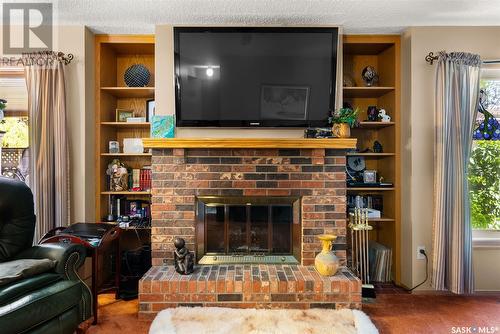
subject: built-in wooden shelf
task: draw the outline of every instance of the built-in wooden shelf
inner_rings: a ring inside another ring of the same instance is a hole
[[[377,222],[394,222],[395,220],[396,219],[382,216],[381,218],[369,218],[369,223],[370,221]]]
[[[104,126],[114,127],[121,128],[146,128],[150,127],[151,122],[101,122],[101,125]]]
[[[101,153],[101,156],[125,156],[142,157],[150,157],[153,155],[150,153]]]
[[[101,87],[101,91],[108,93],[116,97],[121,98],[147,98],[149,97],[154,98],[155,87]]]
[[[395,153],[372,153],[374,152],[366,153],[349,152],[345,155],[351,156],[355,156],[374,157],[380,157],[395,156]]]
[[[373,129],[379,128],[383,128],[395,125],[395,122],[381,122],[363,121],[358,124],[358,128]]]
[[[347,191],[391,191],[395,189],[394,187],[346,187]]]
[[[370,153],[347,152],[348,158],[354,156],[365,157],[367,170],[377,170],[377,175],[393,183],[391,187],[369,186],[360,183],[347,188],[347,196],[375,194],[383,205],[383,217],[376,219],[369,219],[370,223],[378,226],[371,234],[370,238],[392,249],[392,278],[397,284],[401,284],[401,146],[400,142],[401,116],[401,108],[400,104],[401,90],[400,36],[392,35],[343,35],[343,73],[352,79],[353,83],[348,87],[342,87],[343,101],[360,110],[358,126],[351,130],[351,136],[358,139],[358,148],[362,150],[368,147],[372,148],[375,141],[382,143],[385,153]],[[366,66],[373,66],[379,75],[378,86],[366,87],[360,75]],[[371,106],[385,109],[391,117],[391,122],[368,121],[367,109]]]
[[[374,86],[370,87],[343,87],[344,97],[350,98],[354,97],[365,98],[370,98],[379,97],[384,95],[395,90],[395,87],[385,87]]]
[[[392,218],[382,216],[381,218],[369,218],[368,221],[371,222],[394,222],[395,220],[396,219]],[[345,218],[348,220],[351,218],[349,217]]]
[[[148,191],[105,191],[100,193],[102,194],[100,195],[148,195],[152,194]]]
[[[300,148],[309,149],[314,148],[337,149],[351,149],[356,148],[357,139],[353,138],[320,139],[310,138],[173,138],[169,139],[159,138],[143,138],[143,143],[145,148]]]

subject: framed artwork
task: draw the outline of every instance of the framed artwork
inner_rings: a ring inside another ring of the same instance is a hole
[[[270,85],[262,85],[261,90],[261,119],[275,119],[298,120],[306,120],[307,116],[308,102],[310,90],[308,86],[292,86]]]
[[[155,100],[153,99],[151,99],[146,101],[146,122],[152,122],[153,117],[155,114]]]
[[[151,125],[151,138],[175,138],[175,115],[153,115]]]
[[[376,183],[377,181],[377,171],[375,170],[365,170],[363,173],[363,182],[366,183]]]
[[[130,109],[116,109],[116,122],[126,122],[128,117],[129,118],[130,118],[134,116],[134,111]]]

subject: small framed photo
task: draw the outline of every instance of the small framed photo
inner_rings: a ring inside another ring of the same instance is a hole
[[[377,181],[377,171],[375,170],[367,170],[363,171],[363,182],[366,183],[376,183]]]
[[[153,99],[151,99],[146,101],[146,122],[152,122],[153,117],[155,114],[155,100]]]
[[[131,118],[134,117],[134,111],[130,109],[116,109],[116,122],[126,122],[127,120],[127,118]]]

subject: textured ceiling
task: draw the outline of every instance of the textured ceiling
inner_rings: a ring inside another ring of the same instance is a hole
[[[347,33],[398,33],[408,26],[477,25],[500,25],[500,0],[367,0],[363,1],[335,0],[154,0],[59,0],[56,5],[60,24],[87,25],[94,31],[100,33],[153,33],[155,24],[193,24],[216,25],[221,24],[254,25],[279,24],[288,25],[309,25],[320,24],[343,25]]]

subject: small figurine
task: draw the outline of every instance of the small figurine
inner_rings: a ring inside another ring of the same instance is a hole
[[[110,191],[128,191],[128,172],[124,165],[118,159],[114,159],[108,166],[106,173],[110,178]]]
[[[388,115],[386,113],[385,109],[380,109],[379,112],[378,116],[382,123],[383,122],[389,122],[391,121],[391,117]]]
[[[179,274],[186,275],[191,274],[194,270],[194,254],[189,251],[185,245],[185,240],[181,238],[175,238],[174,245],[176,249],[174,252],[174,263],[175,269]]]
[[[378,115],[378,111],[377,106],[368,106],[367,111],[368,122],[369,121],[377,121],[378,119],[377,120]]]
[[[379,79],[379,76],[374,67],[370,66],[366,66],[362,71],[362,78],[366,85],[366,86],[370,87],[377,84]]]
[[[373,145],[373,152],[376,153],[383,153],[383,148],[382,144],[378,141],[375,141]]]

